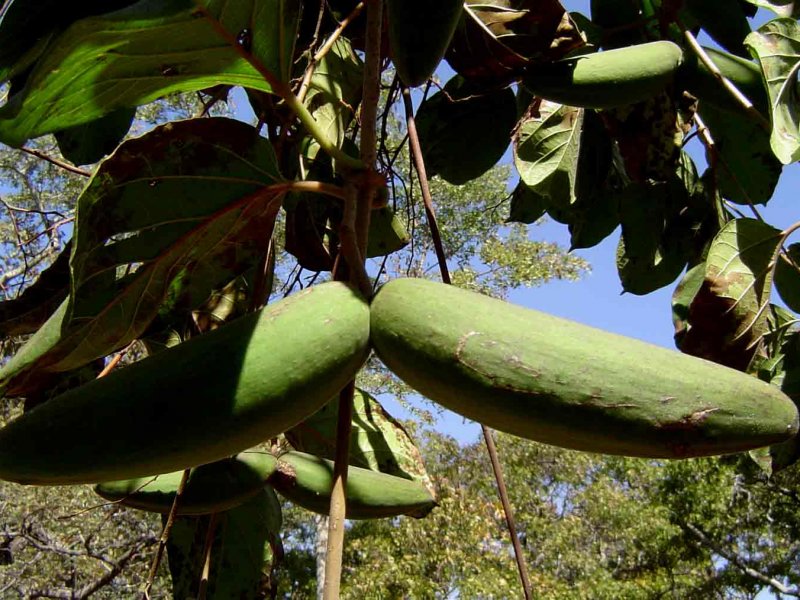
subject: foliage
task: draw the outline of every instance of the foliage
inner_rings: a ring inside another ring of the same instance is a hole
[[[593,247],[621,228],[616,259],[622,290],[643,295],[679,281],[672,308],[680,350],[751,373],[797,397],[796,316],[774,304],[774,289],[794,309],[800,271],[788,241],[799,225],[781,231],[764,222],[753,205],[768,203],[783,170],[800,156],[797,79],[800,40],[793,3],[773,1],[695,2],[593,0],[590,15],[568,14],[558,0],[469,0],[444,27],[418,27],[431,17],[424,5],[387,0],[392,36],[383,47],[377,0],[364,6],[347,0],[303,4],[295,0],[148,0],[71,4],[10,0],[0,16],[0,74],[6,84],[0,115],[0,141],[14,148],[0,151],[3,191],[0,249],[0,391],[8,403],[23,397],[25,411],[93,378],[124,353],[136,359],[202,334],[293,290],[330,278],[349,279],[366,296],[387,276],[433,277],[436,269],[456,284],[503,298],[512,288],[577,277],[588,268],[581,259],[531,238],[527,226],[545,215],[569,227],[572,248]],[[795,585],[795,573],[778,548],[794,548],[791,476],[777,473],[800,458],[797,440],[753,454],[772,480],[735,461],[656,464],[570,454],[508,440],[506,456],[525,542],[542,594],[602,597],[708,596]],[[476,450],[430,434],[424,450],[436,468],[442,506],[425,521],[354,524],[350,529],[348,593],[420,596],[512,596],[515,584],[505,543],[497,540],[498,509]],[[37,562],[46,547],[71,562],[75,575],[63,585],[87,596],[105,586],[141,585],[139,574],[124,583],[115,570],[153,543],[152,523],[121,517],[138,534],[118,545],[89,535],[82,543],[56,540],[47,523],[18,508],[5,532],[8,548],[20,537]],[[178,523],[170,543],[170,569],[177,589],[193,590],[194,562],[227,556],[225,523],[243,523],[257,508],[247,505],[217,519]],[[281,553],[268,527],[250,539],[265,569],[249,564],[243,584],[255,598]],[[285,555],[297,585],[308,588],[309,546],[319,527],[288,519],[296,546]],[[429,482],[413,442],[389,443],[391,464],[414,464],[405,474]],[[373,360],[360,378],[373,392],[408,392]],[[235,87],[255,113],[255,124],[217,115]],[[406,441],[399,423],[387,417],[367,436],[377,456],[382,437]],[[443,53],[456,76],[412,92],[402,85],[427,80]],[[460,540],[435,548],[418,527],[461,527]],[[53,499],[24,492],[11,493],[17,506],[43,507]],[[93,554],[116,576],[91,590],[82,581],[100,581]],[[708,162],[703,172],[683,146],[701,142]],[[778,16],[751,32],[754,5]],[[706,51],[695,40],[701,29],[728,52]],[[519,179],[511,194],[509,166],[496,166],[510,150]],[[780,514],[775,526],[758,526],[752,514]],[[321,448],[335,448],[336,428],[325,428]],[[422,571],[431,583],[395,578],[395,574]],[[763,504],[739,503],[742,485]],[[753,103],[735,88],[733,81],[746,81]],[[6,585],[19,591],[25,566]],[[312,427],[288,440],[300,448]],[[380,570],[369,566],[375,552],[384,559]]]

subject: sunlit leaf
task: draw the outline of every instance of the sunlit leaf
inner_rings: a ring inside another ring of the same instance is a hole
[[[768,22],[747,37],[745,43],[760,62],[766,81],[771,104],[772,126],[771,146],[775,154],[784,165],[800,160],[800,85],[798,81],[798,70],[800,70],[800,25],[795,19],[783,18]]]
[[[800,17],[800,4],[794,0],[748,0],[746,1],[758,7],[762,7],[771,10],[780,17],[792,17],[796,18]]]
[[[548,203],[552,205],[568,206],[576,201],[576,186],[580,137],[583,120],[583,110],[543,101],[540,110],[522,123],[515,138],[514,151],[515,164],[525,185],[534,192],[546,198]]]
[[[17,379],[9,392],[21,392],[32,370],[67,371],[126,345],[140,335],[160,311],[168,312],[175,307],[193,308],[204,302],[212,291],[253,266],[264,254],[284,190],[270,143],[251,126],[230,119],[216,118],[177,122],[160,127],[140,138],[128,141],[101,165],[79,199],[71,260],[71,292],[69,302],[55,314],[20,352],[0,371],[0,382]]]
[[[685,352],[743,370],[748,367],[767,329],[767,311],[771,291],[773,266],[782,237],[779,230],[761,221],[743,218],[731,221],[723,227],[709,248],[703,283],[692,301],[689,312],[690,327],[685,335],[681,348]]]
[[[17,147],[30,138],[92,121],[116,109],[140,105],[175,92],[195,91],[219,84],[240,85],[268,92],[272,89],[255,67],[237,53],[232,41],[220,34],[206,15],[221,18],[219,25],[234,38],[247,29],[252,54],[280,81],[288,81],[297,27],[299,3],[292,0],[203,1],[206,12],[201,13],[193,0],[142,0],[126,9],[77,21],[52,41],[45,54],[35,65],[22,90],[12,96],[0,110],[0,140]]]

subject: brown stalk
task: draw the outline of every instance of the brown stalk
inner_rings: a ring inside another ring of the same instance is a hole
[[[382,0],[368,0],[363,88],[360,119],[361,131],[360,148],[361,164],[365,166],[365,172],[353,173],[350,185],[358,185],[357,190],[353,187],[355,203],[345,201],[345,211],[355,206],[355,215],[342,220],[347,225],[341,229],[342,250],[348,252],[347,261],[351,278],[355,280],[365,297],[369,298],[371,289],[364,265],[372,202],[379,179],[374,170],[377,159],[377,109],[379,100],[381,31],[382,27]],[[323,594],[324,600],[338,600],[341,580],[346,504],[346,482],[348,465],[352,414],[352,404],[355,382],[351,381],[340,393],[337,427],[334,478],[330,505]],[[350,241],[355,237],[355,249]],[[352,233],[348,230],[351,225],[355,229]]]
[[[413,160],[420,184],[426,215],[437,258],[443,283],[450,285],[451,281],[430,191],[423,157],[414,118],[412,101],[408,88],[404,87],[402,92],[406,116],[408,136]],[[519,574],[526,600],[532,599],[531,587],[526,565],[517,533],[515,522],[495,444],[492,430],[485,425],[481,424],[483,434],[492,466],[509,533],[514,551]]]

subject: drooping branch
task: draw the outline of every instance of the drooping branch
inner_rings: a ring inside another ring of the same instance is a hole
[[[711,539],[699,528],[689,523],[684,523],[679,526],[693,536],[699,543],[727,561],[742,571],[749,576],[771,587],[778,592],[785,595],[800,598],[800,588],[787,586],[778,580],[759,571],[750,566],[736,553],[725,549]]]

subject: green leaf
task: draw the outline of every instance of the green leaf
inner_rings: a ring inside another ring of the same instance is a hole
[[[768,132],[757,122],[742,111],[733,112],[720,109],[710,104],[703,104],[700,109],[701,116],[711,131],[717,153],[716,170],[717,183],[722,196],[734,202],[745,204],[765,204],[771,199],[782,171],[782,166],[773,153]]]
[[[575,202],[578,161],[580,149],[580,137],[584,115],[583,109],[564,106],[550,102],[542,101],[538,114],[532,115],[522,123],[518,130],[514,146],[514,154],[515,164],[525,185],[537,194],[547,199],[549,205],[567,207]]]
[[[166,124],[124,144],[100,167],[79,198],[71,261],[71,288],[69,301],[0,372],[0,384],[16,379],[10,387],[16,394],[24,390],[26,381],[37,369],[60,371],[73,369],[128,344],[142,333],[159,312],[168,312],[176,307],[194,308],[204,302],[212,291],[253,266],[264,254],[284,190],[270,143],[248,124],[223,118],[206,118]]]
[[[405,428],[382,407],[379,401],[363,390],[357,389],[353,401],[353,412],[349,464],[403,478],[429,481],[427,474],[418,449]],[[331,402],[305,421],[288,431],[284,434],[295,449],[331,460],[335,458],[336,437],[339,399],[335,398]]]
[[[43,42],[75,21],[93,15],[112,12],[135,3],[136,0],[80,0],[67,3],[60,0],[10,0],[4,5],[0,22],[0,79],[5,80],[11,71],[20,71],[31,65],[23,57],[33,51],[35,58],[39,57],[44,49]]]
[[[340,148],[344,144],[346,132],[355,115],[355,110],[361,100],[363,72],[363,63],[353,50],[348,40],[340,37],[317,66],[311,78],[305,102],[310,111],[330,141]],[[306,155],[311,161],[315,158],[320,146],[312,140]]]
[[[675,289],[672,296],[672,315],[674,330],[674,338],[676,347],[681,349],[683,340],[690,327],[690,307],[692,302],[699,291],[703,283],[705,272],[705,263],[699,263],[688,270]]]
[[[366,254],[366,258],[372,258],[386,256],[400,250],[410,243],[410,235],[403,223],[391,209],[387,207],[372,210],[371,215]]]
[[[743,41],[750,32],[750,25],[742,6],[738,1],[722,0],[684,0],[684,10],[690,14],[692,18],[698,22],[706,33],[716,42],[725,49],[737,55],[747,57],[747,53],[743,45]]]
[[[547,208],[547,204],[544,198],[529,188],[522,182],[520,181],[515,188],[511,196],[509,221],[530,224],[534,223],[545,215]]]
[[[789,308],[800,314],[800,271],[797,270],[800,265],[800,243],[794,243],[787,248],[788,258],[782,255],[779,257],[775,272],[774,279],[775,286],[781,298]],[[793,265],[789,262],[790,260],[795,264]]]
[[[771,10],[780,17],[792,17],[796,18],[800,17],[800,4],[794,0],[745,0],[748,2],[758,7],[762,7]]]
[[[71,127],[55,133],[55,137],[63,157],[77,165],[93,164],[112,152],[118,146],[129,130],[136,113],[136,108],[124,108],[113,111],[94,121],[85,124]]]
[[[445,86],[443,90],[426,99],[421,105],[416,115],[416,123],[423,155],[429,176],[438,175],[451,184],[460,185],[480,177],[500,160],[508,147],[511,131],[516,121],[516,100],[513,91],[509,87],[488,92],[469,85],[464,78],[455,75]],[[469,131],[469,142],[465,143],[464,133]]]
[[[167,544],[167,552],[173,587],[173,598],[197,598],[204,561],[204,552],[208,535],[209,523],[214,521],[211,543],[210,567],[206,595],[207,600],[227,600],[235,598],[243,600],[255,600],[266,597],[272,584],[272,571],[282,551],[279,535],[282,520],[280,503],[272,489],[266,486],[255,498],[238,507],[211,517],[179,517],[175,519]]]
[[[747,369],[767,330],[768,322],[767,318],[773,273],[773,267],[782,238],[781,231],[759,220],[742,218],[728,222],[714,239],[708,252],[703,283],[692,301],[689,312],[690,327],[685,335],[681,349],[685,352],[742,370]]]
[[[800,26],[795,19],[782,18],[768,22],[746,38],[745,43],[760,63],[764,73],[771,104],[772,126],[771,144],[773,152],[784,165],[800,160],[800,93],[798,81],[798,72],[800,68]]]
[[[238,54],[231,41],[221,36],[209,19],[203,18],[193,0],[142,0],[126,9],[77,21],[52,42],[27,79],[24,88],[13,96],[0,110],[0,140],[12,146],[20,146],[28,139],[92,121],[116,109],[140,105],[175,92],[190,92],[221,84],[238,85],[271,92],[270,86],[253,66]],[[291,0],[252,0],[237,2],[218,0],[205,3],[207,14],[221,18],[221,26],[233,37],[250,30],[252,52],[279,81],[288,82],[298,19],[299,3]]]

